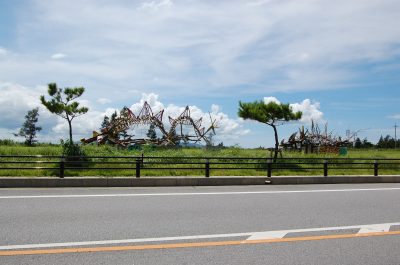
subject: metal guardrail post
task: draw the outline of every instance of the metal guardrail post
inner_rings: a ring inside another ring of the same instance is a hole
[[[65,157],[62,157],[60,161],[59,173],[59,177],[62,178],[64,178],[65,164]]]
[[[206,159],[205,164],[205,177],[208,178],[210,177],[210,164],[209,159]]]
[[[270,177],[272,176],[272,159],[267,159],[267,176]]]
[[[378,171],[379,165],[377,160],[375,160],[374,163],[374,176],[378,176]]]
[[[327,177],[328,175],[328,161],[326,160],[325,159],[323,164],[324,166],[324,177]]]
[[[136,161],[136,178],[140,178],[140,173],[141,161],[142,160],[138,159]]]

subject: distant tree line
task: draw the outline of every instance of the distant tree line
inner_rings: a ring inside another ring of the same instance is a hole
[[[396,142],[395,143],[395,139],[389,135],[388,135],[385,137],[381,136],[377,144],[376,145],[377,148],[387,149],[391,149],[396,148],[394,147],[400,148],[400,141],[398,138]]]

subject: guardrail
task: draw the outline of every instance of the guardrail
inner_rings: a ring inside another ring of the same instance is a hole
[[[175,157],[135,156],[99,156],[77,157],[52,156],[36,155],[24,155],[20,156],[10,155],[0,155],[0,173],[5,170],[40,170],[51,171],[60,178],[64,178],[66,171],[79,170],[128,170],[137,178],[141,178],[141,172],[145,170],[193,170],[202,171],[205,177],[210,177],[212,171],[223,170],[251,170],[264,171],[267,177],[271,177],[273,173],[280,170],[297,171],[317,171],[327,177],[330,170],[365,170],[377,177],[381,169],[400,171],[400,159],[366,158],[279,158],[275,163],[271,158],[253,157]]]

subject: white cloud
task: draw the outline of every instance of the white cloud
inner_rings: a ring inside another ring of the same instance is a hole
[[[219,105],[213,104],[211,106],[211,112],[215,114],[219,112],[221,108],[220,107]]]
[[[0,48],[0,56],[5,55],[8,53],[7,50],[1,47]]]
[[[113,102],[109,99],[107,98],[100,98],[96,100],[97,103],[98,101],[98,103],[103,105],[106,104]]]
[[[309,99],[305,99],[300,103],[296,103],[290,104],[290,105],[295,112],[300,111],[302,112],[302,117],[300,121],[301,122],[309,124],[313,121],[317,123],[322,122],[324,122],[323,117],[323,112],[320,111],[320,103],[318,102],[313,102]]]
[[[273,102],[279,104],[280,104],[280,102],[277,98],[273,97],[264,97],[264,103],[267,104],[271,102]]]
[[[64,58],[67,56],[65,54],[61,53],[58,53],[54,54],[50,57],[55,60],[59,60]]]
[[[47,117],[49,116],[46,113],[45,109],[40,103],[39,96],[46,93],[46,88],[39,86],[34,88],[30,88],[22,86],[17,84],[9,83],[0,83],[0,113],[4,114],[0,116],[0,124],[3,126],[13,125],[14,126],[20,126],[16,122],[20,123],[23,122],[25,114],[30,110],[34,108],[39,107],[39,115]]]
[[[42,127],[43,131],[38,136],[39,140],[44,140],[40,137],[53,126],[56,120],[56,117],[48,112],[46,108],[40,103],[39,97],[46,94],[46,87],[39,86],[32,88],[25,87],[18,84],[0,82],[0,113],[4,114],[0,116],[0,122],[1,136],[5,138],[12,138],[10,134],[17,131],[24,122],[24,118],[28,111],[38,107],[39,109],[39,118],[38,125]]]
[[[169,7],[173,5],[173,2],[170,0],[163,0],[159,1],[148,1],[144,2],[140,5],[139,9],[146,9],[157,10],[161,8]]]
[[[304,99],[302,102],[298,103],[293,103],[289,105],[292,107],[293,112],[301,111],[302,113],[302,117],[299,122],[310,124],[312,120],[313,121],[318,123],[319,122],[324,122],[323,116],[323,112],[320,111],[320,103],[318,102],[313,102],[309,99]],[[267,104],[270,102],[274,102],[278,104],[282,103],[276,98],[274,97],[264,97],[264,103]]]
[[[388,116],[388,118],[395,119],[400,119],[400,114],[393,114],[395,115]]]
[[[98,131],[101,124],[105,115],[109,117],[118,109],[108,108],[104,111],[90,110],[85,114],[74,119],[72,125],[74,141],[76,141],[82,138],[87,138],[91,137],[92,131]],[[57,123],[53,126],[52,131],[58,135],[63,135],[65,138],[68,134],[69,130],[68,124],[65,119],[58,117]]]

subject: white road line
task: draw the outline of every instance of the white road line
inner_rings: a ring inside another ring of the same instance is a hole
[[[249,237],[245,240],[256,240],[271,239],[275,239],[282,238],[288,233],[284,231],[270,231],[268,232],[262,232],[254,233]]]
[[[200,235],[188,236],[165,237],[155,238],[144,238],[132,239],[114,240],[92,241],[75,242],[31,244],[15,245],[6,245],[0,246],[0,250],[30,249],[44,248],[65,247],[97,245],[127,244],[130,243],[160,242],[167,241],[192,240],[222,238],[245,237],[244,241],[265,239],[280,238],[284,237],[287,233],[313,232],[322,231],[343,230],[350,229],[364,229],[365,231],[368,229],[373,232],[374,227],[389,227],[393,225],[400,225],[400,221],[396,223],[390,223],[376,224],[362,225],[344,226],[332,227],[310,228],[301,229],[281,230],[272,231],[254,232],[223,234]]]
[[[314,193],[337,192],[351,192],[374,191],[400,191],[400,188],[366,188],[364,189],[340,189],[318,190],[295,190],[273,191],[257,191],[235,192],[202,192],[180,193],[145,193],[133,194],[129,193],[119,194],[87,194],[53,195],[32,195],[10,196],[0,196],[0,199],[26,199],[49,198],[80,198],[103,197],[131,197],[154,196],[189,196],[212,195],[240,195],[263,194],[280,194],[303,193]]]
[[[358,234],[368,233],[381,232],[388,232],[390,229],[390,225],[386,224],[381,224],[379,225],[369,226],[363,227],[359,230]]]

